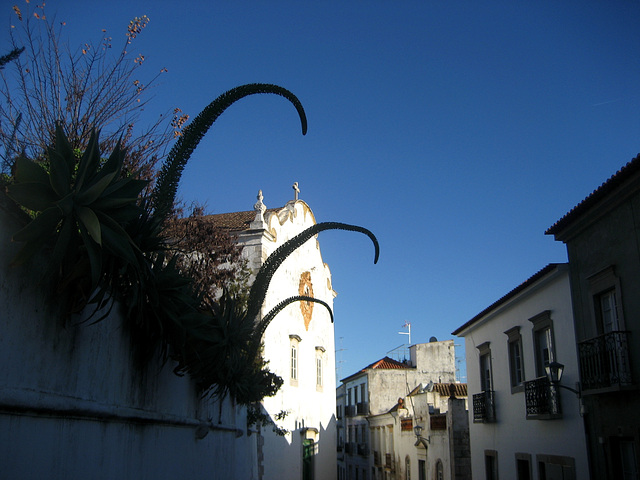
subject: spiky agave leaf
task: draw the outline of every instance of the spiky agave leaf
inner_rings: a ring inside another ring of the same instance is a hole
[[[319,232],[327,230],[340,230],[353,231],[365,234],[372,240],[375,250],[374,259],[374,263],[377,263],[379,255],[379,244],[374,234],[366,228],[348,224],[336,222],[322,222],[308,228],[279,247],[269,256],[258,272],[250,291],[248,303],[248,316],[255,319],[258,315],[272,278],[278,268],[290,254]]]
[[[299,115],[302,126],[302,134],[305,135],[307,130],[307,121],[305,112],[299,99],[287,89],[276,85],[260,83],[255,83],[235,87],[222,94],[201,111],[196,117],[184,130],[169,153],[159,173],[157,183],[151,197],[151,207],[156,215],[164,219],[170,212],[173,206],[179,182],[184,168],[194,150],[217,118],[230,106],[237,101],[249,95],[266,93],[279,95],[290,101],[295,107]]]
[[[53,239],[55,244],[51,261],[52,271],[59,275],[60,285],[67,285],[83,276],[91,279],[83,295],[88,297],[88,291],[95,291],[104,272],[102,268],[104,253],[120,256],[131,263],[137,259],[133,253],[137,248],[122,226],[140,215],[141,211],[137,204],[138,196],[148,182],[129,178],[119,178],[125,153],[118,144],[107,160],[102,164],[99,148],[98,134],[94,131],[88,146],[81,159],[77,159],[68,139],[58,123],[55,145],[47,149],[49,172],[36,163],[26,158],[18,158],[15,165],[14,184],[7,186],[7,194],[20,205],[35,212],[33,221],[14,235],[13,239],[24,243],[13,263],[24,263]],[[81,272],[79,267],[88,267],[87,271]]]

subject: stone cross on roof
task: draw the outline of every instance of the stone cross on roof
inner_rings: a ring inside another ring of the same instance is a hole
[[[294,190],[294,200],[297,201],[299,197],[300,190],[298,186],[298,182],[294,182],[293,186],[292,187]]]

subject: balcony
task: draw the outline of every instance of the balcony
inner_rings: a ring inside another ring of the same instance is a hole
[[[524,382],[525,392],[526,414],[526,419],[553,419],[562,418],[559,389],[551,383],[547,377],[540,377],[534,380]]]
[[[494,395],[494,391],[489,390],[473,395],[473,419],[474,423],[492,423],[496,422]]]
[[[345,406],[345,416],[347,417],[351,417],[355,416],[355,406],[353,405],[349,405]]]
[[[629,331],[613,331],[578,343],[578,350],[583,394],[595,393],[599,390],[608,391],[617,390],[632,384],[632,378],[629,358],[628,341]]]
[[[368,402],[361,402],[356,404],[356,415],[368,415]]]

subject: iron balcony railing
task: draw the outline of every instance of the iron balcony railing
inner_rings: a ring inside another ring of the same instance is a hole
[[[345,407],[345,416],[347,417],[351,417],[355,416],[356,412],[355,407],[354,405],[348,405],[346,406]]]
[[[524,382],[525,392],[526,416],[529,419],[548,419],[561,418],[561,410],[559,388],[555,385],[551,383],[547,377],[540,377],[533,380]]]
[[[492,423],[496,421],[494,394],[494,390],[487,390],[473,395],[473,419],[474,423]]]
[[[355,455],[356,453],[356,444],[353,442],[346,442],[344,445],[346,454]]]
[[[367,415],[368,413],[368,402],[361,402],[356,404],[356,415]]]
[[[632,379],[629,356],[628,339],[630,331],[613,331],[578,343],[578,349],[581,375],[582,391],[586,393],[593,390],[618,388],[632,384]]]

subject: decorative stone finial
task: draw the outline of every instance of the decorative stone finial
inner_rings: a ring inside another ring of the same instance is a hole
[[[263,215],[266,210],[266,207],[263,202],[263,195],[262,190],[259,190],[257,197],[257,201],[254,205],[254,210],[262,215]]]
[[[300,190],[298,186],[298,182],[294,182],[293,186],[292,187],[295,193],[294,194],[294,199],[296,202],[299,198],[299,196]]]
[[[263,202],[263,197],[262,190],[259,190],[257,197],[257,201],[254,205],[254,211],[256,211],[256,216],[254,220],[250,225],[251,228],[264,228],[264,222],[265,224],[264,215],[267,209]]]

